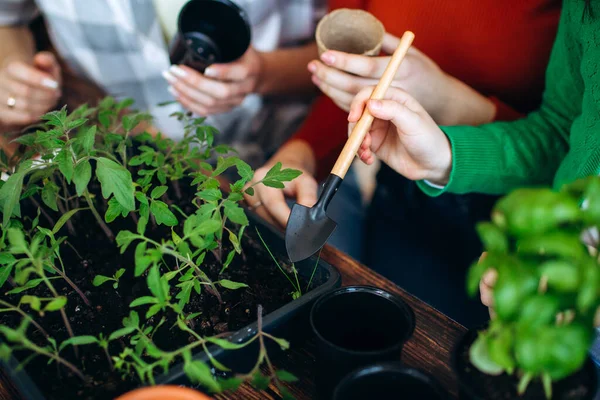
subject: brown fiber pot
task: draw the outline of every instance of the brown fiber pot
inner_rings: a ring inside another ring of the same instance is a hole
[[[333,50],[356,54],[371,56],[375,56],[379,54],[382,45],[385,32],[383,24],[371,14],[363,10],[342,8],[331,12],[324,17],[319,23],[316,30],[316,39],[320,55],[328,50]]]
[[[114,400],[212,400],[212,398],[195,390],[189,388],[171,385],[161,385],[157,386],[146,387],[134,390],[122,395]]]

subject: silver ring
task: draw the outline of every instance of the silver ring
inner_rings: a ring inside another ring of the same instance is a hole
[[[253,211],[259,207],[260,207],[264,204],[263,203],[262,201],[258,201],[249,208],[252,212]]]
[[[15,108],[16,104],[16,98],[14,96],[10,95],[9,96],[7,100],[7,103],[6,103],[9,109],[11,109]]]

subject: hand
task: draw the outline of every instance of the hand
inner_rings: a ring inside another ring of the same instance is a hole
[[[374,154],[397,172],[412,180],[420,180],[425,179],[437,184],[443,185],[447,183],[452,163],[452,158],[450,144],[446,136],[418,102],[401,89],[392,88],[388,89],[384,100],[368,100],[374,88],[366,88],[360,92],[353,101],[348,119],[351,124],[358,121],[362,115],[365,105],[375,118],[370,130],[365,137],[359,149],[358,154],[361,160],[370,166],[374,161]]]
[[[457,79],[447,74],[432,60],[413,46],[409,50],[394,79],[391,86],[403,89],[416,99],[439,125],[474,125],[492,121],[495,114],[495,106],[491,101]],[[321,61],[314,60],[307,67],[313,74],[313,82],[342,109],[348,112],[353,98],[364,87],[376,85],[388,64],[391,57],[371,57],[351,54],[335,51],[327,51],[321,55]],[[400,39],[386,32],[382,48],[386,53],[391,54],[397,49]]]
[[[264,178],[267,172],[277,161],[283,164],[282,168],[292,168],[302,171],[302,175],[287,184],[283,190],[272,188],[259,184],[254,187],[254,196],[245,195],[246,201],[252,209],[269,222],[283,228],[287,224],[291,211],[285,200],[285,196],[295,198],[298,203],[307,206],[312,206],[316,203],[318,186],[317,182],[313,176],[316,162],[314,155],[307,143],[297,140],[292,140],[284,145],[271,159],[266,165],[258,169],[249,185],[255,184]]]
[[[61,68],[54,55],[48,52],[40,52],[34,56],[32,66],[21,61],[9,62],[0,72],[0,122],[7,125],[26,125],[34,122],[55,106],[61,94]]]
[[[479,285],[480,293],[480,298],[482,303],[489,308],[490,315],[493,319],[495,315],[493,308],[494,303],[493,300],[493,289],[496,283],[497,279],[497,270],[490,268],[484,274],[481,280]],[[485,251],[480,257],[479,262],[480,262],[488,255]]]
[[[238,60],[227,64],[214,64],[207,68],[204,75],[184,65],[172,65],[168,71],[164,71],[163,76],[170,84],[169,90],[178,101],[188,110],[202,116],[206,116],[226,112],[241,104],[247,95],[255,92],[259,84],[262,63],[260,53],[250,47],[245,54]]]

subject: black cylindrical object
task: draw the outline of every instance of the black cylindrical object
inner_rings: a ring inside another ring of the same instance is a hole
[[[403,345],[410,337],[414,331],[415,319],[413,311],[401,298],[378,288],[367,286],[349,286],[329,292],[316,301],[311,310],[310,321],[317,343],[316,383],[320,399],[330,399],[335,386],[346,374],[358,368],[374,363],[386,361],[399,361]]]
[[[178,30],[170,46],[170,60],[172,64],[183,64],[202,72],[213,63],[226,63],[234,61],[243,55],[250,45],[251,35],[251,30],[246,13],[234,3],[228,0],[191,0],[181,9],[178,19]]]
[[[364,400],[369,399],[436,400],[447,400],[448,396],[439,383],[430,376],[419,370],[406,367],[399,362],[376,363],[356,370],[346,376],[337,386],[334,391],[333,400]]]

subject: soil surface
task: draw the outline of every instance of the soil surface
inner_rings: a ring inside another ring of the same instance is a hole
[[[133,272],[135,242],[125,254],[120,254],[115,242],[109,241],[89,211],[79,211],[72,219],[76,232],[70,235],[65,225],[57,237],[68,236],[67,243],[63,243],[60,248],[67,274],[88,298],[92,306],[86,305],[80,296],[60,278],[53,281],[60,293],[67,296],[68,302],[65,309],[75,335],[107,335],[122,327],[122,321],[130,312],[129,304],[133,299],[150,294],[146,284],[146,276],[135,278]],[[237,257],[224,273],[219,275],[222,264],[210,252],[203,265],[203,269],[212,280],[225,279],[246,283],[250,287],[236,290],[220,289],[222,304],[212,295],[204,290],[199,296],[192,291],[192,301],[183,309],[186,313],[203,312],[192,321],[193,329],[202,336],[235,331],[255,321],[258,304],[263,306],[265,315],[290,302],[293,288],[276,266],[258,239],[253,226],[246,228],[245,238],[242,243],[243,255]],[[87,378],[83,381],[66,368],[52,364],[44,357],[35,357],[24,368],[48,399],[111,399],[141,384],[134,374],[123,376],[118,372],[112,371],[104,352],[96,345],[78,346],[80,357],[76,357],[70,346],[60,354],[81,369]],[[176,349],[192,341],[191,337],[177,329],[169,329],[175,322],[175,313],[161,313],[149,320],[148,324],[157,323],[163,315],[168,319],[153,339],[162,350]],[[59,343],[69,337],[58,311],[35,319]],[[96,275],[112,276],[120,267],[127,270],[114,290],[111,281],[99,287],[93,287],[92,282]],[[115,234],[124,229],[135,232],[136,225],[131,217],[119,218],[109,225]],[[170,228],[149,223],[146,235],[152,238],[170,237]],[[175,201],[188,215],[194,212],[190,194],[185,194]],[[16,327],[20,321],[18,314],[0,314],[0,324]],[[127,337],[110,343],[110,354],[117,355],[126,343]],[[31,326],[28,331],[29,338],[39,344],[46,345],[42,335]],[[35,216],[31,200],[22,200],[21,205],[24,215]],[[48,292],[40,286],[24,293],[47,298]],[[21,295],[4,296],[10,303],[17,304]],[[104,200],[98,202],[100,215],[104,215],[106,205]],[[51,224],[41,215],[39,225],[51,228]],[[281,265],[289,269],[291,264],[282,262],[284,254],[277,254]],[[147,306],[137,307],[142,322]],[[18,360],[23,360],[30,354],[16,351]],[[56,221],[61,215],[50,211],[49,215]],[[318,279],[314,280],[311,288],[324,283]],[[178,289],[172,284],[173,300]],[[300,279],[303,290],[307,283],[305,279]],[[98,188],[90,188],[100,198]],[[230,249],[223,248],[223,259]],[[170,196],[175,196],[173,190],[169,190]],[[25,220],[26,227],[30,220]]]
[[[461,385],[465,385],[478,397],[462,396],[464,387],[461,387],[461,398],[475,400],[483,399],[488,400],[544,400],[545,396],[541,381],[537,380],[530,383],[525,394],[520,397],[517,392],[518,377],[506,374],[498,376],[492,376],[482,373],[469,362],[469,349],[477,335],[472,331],[467,334],[466,340],[461,342],[462,347],[458,348],[458,378]],[[591,390],[596,388],[595,368],[592,362],[588,358],[586,366],[576,373],[564,379],[553,384],[553,400],[577,400],[592,399]]]

